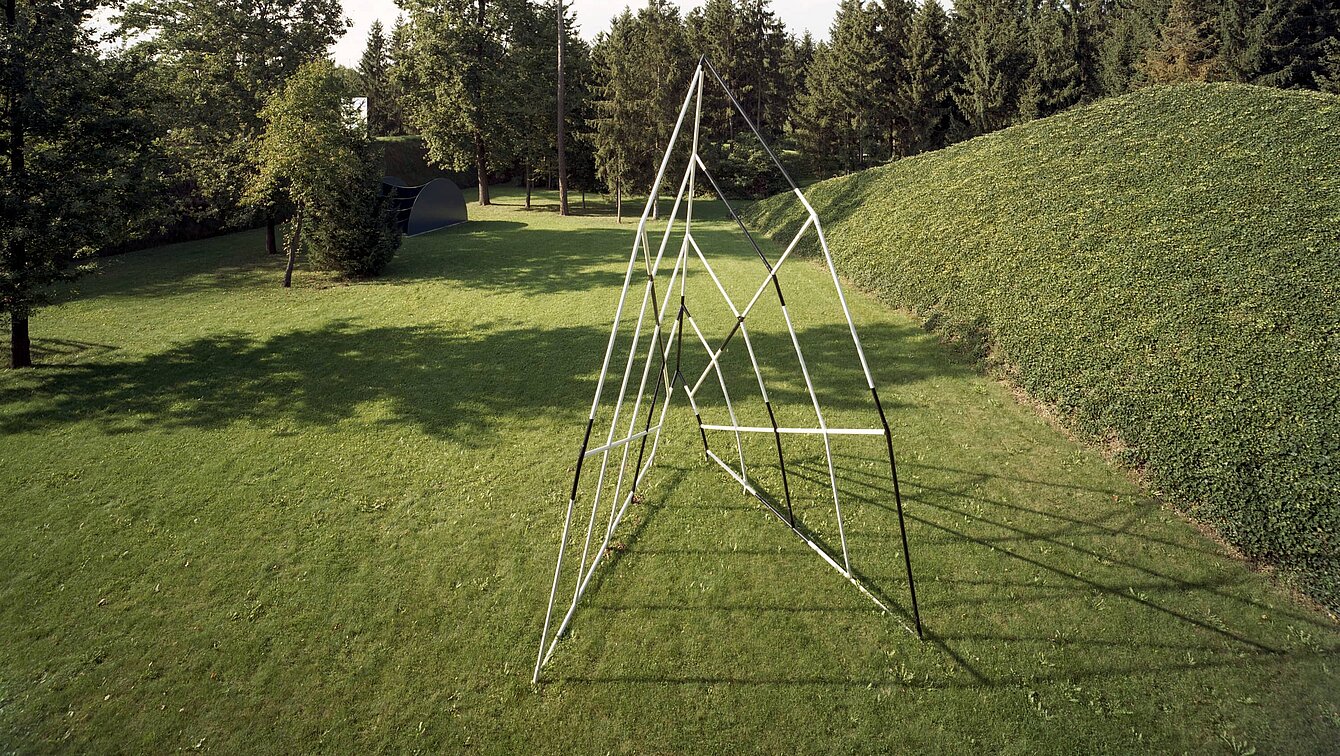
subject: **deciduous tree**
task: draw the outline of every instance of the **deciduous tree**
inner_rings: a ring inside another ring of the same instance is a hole
[[[137,64],[133,58],[122,61],[103,58],[90,31],[90,16],[104,5],[96,0],[4,0],[0,45],[0,141],[0,311],[10,316],[11,366],[18,368],[32,365],[29,319],[36,309],[47,301],[51,285],[74,278],[88,268],[80,263],[107,241],[118,221],[138,201],[128,184],[154,134],[142,113],[143,103],[128,100]]]

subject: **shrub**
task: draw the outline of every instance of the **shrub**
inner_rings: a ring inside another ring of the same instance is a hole
[[[758,199],[787,190],[789,186],[752,132],[747,135],[706,149],[703,160],[712,168],[713,177],[730,199]]]
[[[386,267],[401,243],[401,235],[396,223],[395,211],[388,195],[382,190],[379,171],[380,158],[365,148],[363,170],[329,186],[311,208],[311,231],[306,235],[306,251],[313,266],[318,269],[333,271],[345,276],[362,278],[376,276]]]
[[[1248,557],[1280,568],[1283,574],[1336,611],[1340,596],[1340,267],[1340,97],[1221,84],[1152,88],[813,187],[807,193],[821,216],[837,262],[844,273],[891,304],[911,309],[948,338],[971,341],[990,368],[1003,369],[1034,398],[1055,405],[1075,428],[1094,439],[1117,440],[1123,462],[1145,470],[1152,486],[1182,510],[1211,525]],[[785,194],[750,208],[752,222],[787,240],[802,220]]]

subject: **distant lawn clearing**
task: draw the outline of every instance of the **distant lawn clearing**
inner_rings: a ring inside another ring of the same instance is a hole
[[[881,614],[702,456],[691,413],[677,405],[644,494],[537,691],[529,683],[570,477],[634,226],[605,216],[564,219],[505,193],[506,207],[471,208],[471,224],[408,240],[381,281],[348,285],[300,271],[293,291],[279,289],[280,260],[265,257],[260,232],[111,258],[68,304],[43,311],[32,321],[42,369],[0,373],[0,649],[0,743],[6,751],[281,752],[912,752],[1319,752],[1340,743],[1340,632],[1330,617],[1304,607],[1151,500],[1097,454],[1074,444],[995,384],[958,362],[909,320],[849,287],[848,294],[894,428],[927,642]],[[879,445],[861,439],[840,446],[853,563],[897,604],[907,607],[902,565]],[[787,297],[835,424],[864,416],[866,395],[822,270],[807,261],[786,271]],[[736,244],[718,269],[737,281],[758,281],[761,266]],[[778,401],[800,413],[800,386],[776,372]],[[823,532],[822,501],[802,490],[798,510]],[[825,486],[826,473],[797,446],[797,473]],[[711,243],[726,244],[731,226],[717,220]],[[759,325],[760,343],[785,337]]]

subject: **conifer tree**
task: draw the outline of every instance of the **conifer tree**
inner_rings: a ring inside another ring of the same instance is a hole
[[[1024,29],[1023,6],[1018,0],[958,0],[956,4],[957,56],[962,76],[955,93],[957,105],[976,133],[985,133],[1010,125],[1018,111],[1018,95],[1027,60]]]
[[[687,40],[694,57],[705,56],[729,86],[735,89],[739,87],[745,67],[742,55],[742,22],[735,0],[707,0],[702,7],[692,10],[686,19]],[[734,138],[738,125],[738,116],[725,93],[713,85],[704,91],[703,104],[703,137],[710,144],[724,142]]]
[[[667,149],[694,63],[690,56],[684,24],[677,7],[668,0],[647,0],[647,4],[637,12],[631,31],[633,43],[630,51],[635,113],[640,119],[633,143],[634,187],[649,192],[663,154]],[[652,204],[654,218],[659,204]]]
[[[549,7],[527,3],[517,7],[507,37],[509,44],[506,61],[516,79],[511,97],[505,104],[513,136],[512,152],[521,163],[523,182],[526,190],[525,207],[531,208],[534,177],[539,172],[555,166],[557,155],[557,69],[555,64],[558,54],[557,17]]]
[[[1147,51],[1140,69],[1149,83],[1158,84],[1213,80],[1222,77],[1222,68],[1217,56],[1217,45],[1209,14],[1202,0],[1172,0],[1167,16],[1160,28],[1158,43]]]
[[[786,52],[786,38],[785,27],[770,7],[770,0],[743,0],[739,14],[740,43],[739,47],[740,65],[736,75],[738,82],[737,97],[765,138],[772,142],[782,133],[787,104],[785,60]]]
[[[386,107],[390,135],[401,135],[410,131],[406,106],[407,93],[412,85],[411,47],[410,40],[412,31],[402,14],[397,19],[389,36],[388,49],[388,65]]]
[[[1159,36],[1159,25],[1166,13],[1167,5],[1165,0],[1135,0],[1131,5],[1120,7],[1107,22],[1099,48],[1099,57],[1097,70],[1101,93],[1105,96],[1119,95],[1146,81],[1139,66],[1145,60],[1146,51],[1156,46]]]
[[[1113,13],[1111,0],[1068,0],[1067,5],[1074,23],[1081,89],[1081,101],[1091,101],[1104,96],[1100,74],[1101,43]]]
[[[604,182],[614,196],[617,222],[622,220],[622,201],[636,177],[636,163],[639,149],[634,140],[646,137],[642,132],[643,120],[637,110],[637,84],[632,53],[635,21],[630,9],[625,8],[624,12],[612,20],[610,28],[598,36],[592,51],[593,78],[591,135],[594,148],[594,161],[598,178]]]
[[[1070,10],[1055,0],[1043,0],[1029,14],[1028,34],[1031,63],[1026,81],[1020,96],[1020,117],[1025,120],[1040,118],[1059,112],[1079,102],[1082,96],[1081,70],[1079,56],[1077,23]]]
[[[909,116],[909,105],[902,97],[908,91],[909,74],[909,40],[912,21],[916,8],[912,0],[882,0],[872,11],[878,58],[879,87],[875,91],[874,108],[883,143],[885,156],[898,156],[910,154],[912,138]]]
[[[1261,64],[1261,46],[1259,17],[1262,9],[1260,0],[1222,0],[1218,21],[1219,31],[1219,54],[1225,76],[1231,80],[1241,82],[1249,82],[1258,74]]]
[[[1334,69],[1334,46],[1340,43],[1340,4],[1332,0],[1267,0],[1260,20],[1261,70],[1253,83],[1284,88],[1319,88],[1322,79],[1328,81],[1337,73]]]
[[[389,59],[384,28],[380,21],[374,21],[369,32],[365,49],[360,60],[359,67],[363,93],[366,99],[368,134],[374,137],[387,135],[390,131],[389,102],[389,82],[388,77]]]
[[[830,41],[817,47],[806,81],[806,92],[803,103],[803,141],[821,171],[852,171],[866,166],[878,137],[875,108],[879,63],[871,14],[859,0],[842,0],[830,30]]]
[[[952,108],[953,73],[949,47],[949,17],[937,0],[926,0],[913,17],[908,40],[908,76],[902,99],[907,108],[910,141],[909,154],[941,148],[947,144]]]

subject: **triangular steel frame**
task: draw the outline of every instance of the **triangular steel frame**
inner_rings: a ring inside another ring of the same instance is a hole
[[[532,682],[538,682],[541,669],[552,656],[623,517],[654,460],[671,400],[678,389],[684,392],[697,419],[706,458],[714,461],[748,494],[753,495],[829,564],[889,616],[894,615],[851,569],[830,440],[833,435],[882,435],[886,442],[916,636],[923,637],[916,596],[891,431],[817,214],[710,62],[704,56],[696,68],[637,229],[576,466]],[[776,273],[811,228],[815,231],[881,424],[879,428],[828,428]],[[725,92],[809,215],[776,263],[770,262],[716,183],[699,153],[703,89],[709,75]],[[747,328],[746,317],[769,288],[774,288],[818,423],[818,428],[779,428]],[[698,174],[702,173],[762,261],[768,273],[746,306],[738,309],[692,235],[693,204]],[[835,556],[797,525],[791,507],[782,440],[783,434],[810,434],[822,436],[842,552]],[[739,425],[718,360],[737,333],[745,344],[771,424],[768,428]],[[642,302],[608,432],[602,444],[589,446],[639,259],[643,260],[646,280]],[[585,461],[598,455],[600,469],[572,599],[556,631],[550,632]],[[685,281],[690,254],[701,263],[737,320],[732,329],[714,350],[686,305]],[[653,257],[647,228],[657,196],[696,95],[691,154],[665,229]],[[742,433],[769,433],[775,440],[786,505],[783,512],[749,482],[741,439]],[[674,296],[657,297],[657,278],[682,204],[686,204],[683,238],[665,294],[680,286],[679,306],[666,332],[668,308]],[[714,372],[732,424],[703,424],[696,395]],[[709,364],[690,386],[678,363],[685,334],[689,329],[710,356]],[[645,325],[649,318],[655,324],[646,345],[646,358],[625,433],[616,438]],[[600,546],[591,550],[612,453],[619,453],[619,469]],[[738,471],[712,451],[708,442],[708,431],[733,433],[739,458]],[[640,432],[637,427],[654,362],[659,364],[650,401]],[[639,448],[628,489],[624,492],[631,449],[635,442]],[[652,423],[663,389],[666,393],[657,420]]]

